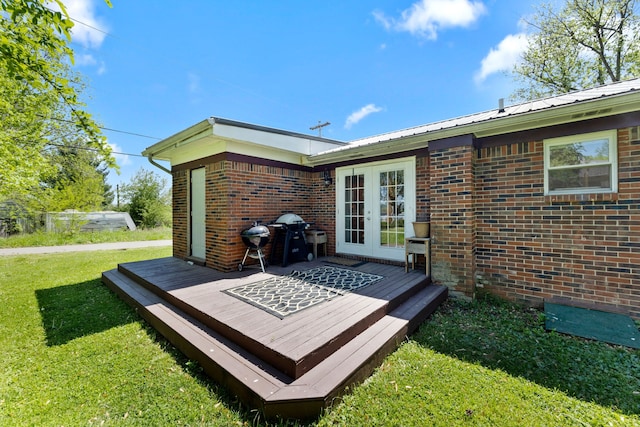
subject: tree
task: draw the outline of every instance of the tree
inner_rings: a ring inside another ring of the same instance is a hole
[[[17,194],[24,193],[38,184],[41,175],[48,172],[50,165],[44,153],[46,146],[48,133],[46,123],[40,117],[49,117],[54,109],[57,101],[49,92],[38,92],[22,81],[11,79],[0,69],[0,200]]]
[[[135,223],[139,226],[149,228],[160,226],[167,226],[171,224],[171,197],[169,191],[166,190],[167,184],[167,180],[150,171],[141,168],[132,179],[130,183],[122,186],[121,191],[123,200],[126,205],[126,209]]]
[[[559,12],[551,4],[543,4],[529,24],[535,31],[529,38],[529,45],[520,63],[515,66],[514,72],[522,87],[515,92],[514,97],[521,99],[531,99],[560,94],[623,80],[640,75],[640,23],[636,10],[637,4],[636,0],[568,0]]]
[[[47,155],[51,164],[50,173],[44,176],[38,188],[34,192],[39,195],[36,199],[40,206],[36,210],[43,211],[63,211],[69,209],[84,211],[91,211],[98,210],[112,201],[112,195],[110,200],[105,200],[111,187],[106,184],[106,176],[99,156],[93,151],[86,149],[73,140],[69,140],[62,144],[58,144],[50,148]]]
[[[55,136],[56,123],[67,123],[73,126],[76,137],[83,145],[96,150],[109,167],[117,167],[109,146],[98,125],[85,110],[79,96],[82,87],[80,78],[71,72],[73,53],[68,44],[71,39],[70,31],[73,24],[60,0],[54,0],[62,12],[51,10],[46,0],[0,0],[0,82],[4,96],[0,102],[0,191],[0,197],[14,196],[18,191],[23,194],[29,191],[32,185],[39,180],[40,173],[47,162],[44,156],[46,144]]]

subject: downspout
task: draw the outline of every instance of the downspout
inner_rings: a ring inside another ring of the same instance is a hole
[[[170,170],[158,163],[153,159],[153,154],[151,154],[147,157],[150,163],[158,168],[171,175],[172,173]]]

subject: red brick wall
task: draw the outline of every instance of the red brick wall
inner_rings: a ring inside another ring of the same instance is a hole
[[[246,248],[240,236],[241,231],[251,226],[254,221],[272,222],[285,213],[296,213],[306,221],[312,223],[312,227],[324,230],[328,235],[328,250],[330,254],[334,253],[335,243],[334,219],[335,205],[335,182],[326,188],[322,178],[323,172],[314,172],[225,160],[221,160],[206,164],[206,265],[222,271],[235,270],[242,259]],[[188,200],[189,170],[181,170],[173,172],[174,200],[174,257],[187,258],[190,252],[188,248]],[[270,250],[269,245],[265,249],[268,254]]]
[[[640,317],[640,145],[637,127],[618,131],[619,193],[614,195],[572,196],[544,196],[543,143],[538,141],[481,149],[476,164],[477,285],[509,299],[539,305],[547,298],[554,296],[567,298],[583,303],[607,304],[629,311],[636,317]]]
[[[256,220],[271,222],[284,213],[293,212],[299,214],[316,229],[326,231],[328,240],[327,247],[328,255],[334,255],[336,238],[335,231],[335,169],[328,170],[332,180],[329,186],[324,185],[324,170],[310,172],[224,160],[206,164],[207,229],[206,246],[206,265],[224,271],[235,270],[246,249],[239,236],[240,232]],[[190,170],[179,170],[173,172],[174,208],[174,256],[184,259],[189,256],[189,210],[188,199]],[[420,219],[429,219],[429,157],[418,157],[417,162],[417,214]],[[271,251],[268,245],[266,251]]]
[[[420,221],[429,221],[430,215],[430,157],[426,156],[427,157],[416,157],[416,218]]]
[[[232,213],[230,196],[231,188],[227,171],[229,162],[222,160],[207,164],[205,171],[205,204],[206,214],[205,261],[207,266],[224,271],[232,271],[234,263],[237,267],[240,249],[239,234],[242,229],[235,224],[240,213]]]
[[[335,193],[336,189],[335,178],[335,170],[329,170],[332,182],[329,186],[325,186],[323,177],[324,171],[310,173],[310,196],[309,205],[311,208],[307,217],[302,217],[307,221],[312,222],[312,228],[324,231],[327,235],[327,249],[328,255],[334,255],[336,238],[335,233],[335,221],[336,199]],[[319,249],[319,254],[323,252]]]
[[[189,171],[173,171],[172,185],[173,221],[172,237],[173,239],[173,257],[184,258],[189,255],[188,243],[189,237],[189,226],[188,222],[189,214],[188,195],[189,175]]]
[[[453,294],[473,298],[475,290],[474,279],[475,218],[474,205],[474,168],[475,150],[471,145],[435,150],[430,153],[430,205],[432,278],[434,282],[448,286]]]

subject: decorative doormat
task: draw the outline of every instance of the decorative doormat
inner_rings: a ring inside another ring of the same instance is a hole
[[[325,259],[322,261],[329,263],[347,266],[353,267],[357,267],[363,265],[367,263],[367,261],[356,260],[347,258],[335,257],[329,257]]]
[[[638,349],[640,345],[640,332],[632,319],[625,315],[564,305],[544,302],[546,329],[568,334]]]
[[[261,281],[225,290],[224,292],[264,310],[278,317],[283,318],[304,309],[375,283],[383,278],[383,276],[360,272],[353,270],[328,266],[324,266],[304,271],[292,271],[290,275],[274,277]]]

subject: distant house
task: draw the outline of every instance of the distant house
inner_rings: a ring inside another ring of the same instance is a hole
[[[169,160],[173,179],[173,251],[176,258],[196,260],[220,271],[234,271],[246,250],[239,233],[255,220],[272,221],[284,213],[295,213],[328,234],[328,253],[384,262],[403,262],[405,233],[412,236],[411,222],[417,218],[431,221],[432,281],[447,286],[452,293],[472,299],[479,287],[512,300],[539,306],[546,299],[559,298],[625,311],[640,319],[640,80],[631,80],[550,98],[543,99],[365,138],[347,143],[212,117],[151,146],[142,153],[151,160]]]

